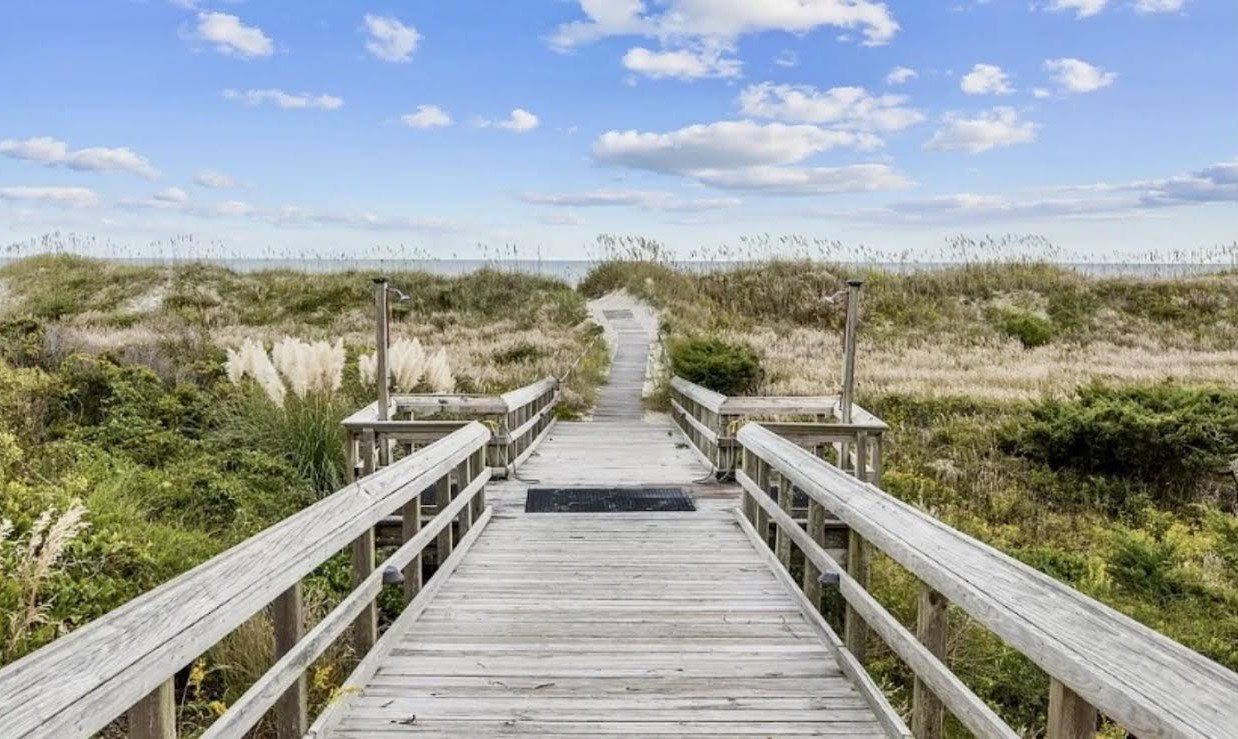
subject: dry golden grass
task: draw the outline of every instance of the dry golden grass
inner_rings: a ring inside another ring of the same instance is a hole
[[[857,387],[861,392],[896,393],[930,397],[966,395],[988,400],[1024,400],[1067,391],[1093,379],[1143,382],[1170,379],[1195,383],[1232,383],[1238,376],[1238,349],[1189,349],[1145,335],[1132,335],[1123,346],[1104,341],[1085,345],[1053,344],[1028,350],[1015,340],[963,341],[947,336],[936,342],[861,339],[857,351]],[[767,374],[764,392],[778,395],[835,394],[842,383],[842,338],[838,333],[802,328],[780,330],[764,327],[746,331],[725,331],[727,339],[749,342],[760,354]]]

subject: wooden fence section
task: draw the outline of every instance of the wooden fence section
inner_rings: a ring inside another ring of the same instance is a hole
[[[492,434],[483,425],[471,422],[417,452],[371,474],[97,620],[0,670],[0,733],[5,737],[83,737],[93,735],[127,712],[130,738],[163,739],[175,736],[174,675],[262,609],[268,608],[275,627],[276,663],[206,732],[209,737],[239,737],[273,708],[279,738],[303,736],[307,728],[305,669],[351,627],[360,653],[368,651],[376,639],[374,603],[388,570],[403,570],[406,598],[416,595],[422,572],[411,568],[429,542],[436,540],[441,558],[451,551],[457,534],[465,544],[475,538],[467,533],[489,520],[483,489],[491,476],[483,458]],[[351,542],[354,555],[354,590],[308,633],[303,633],[301,580]],[[385,515],[405,510],[403,543],[377,567],[374,562],[374,527]],[[438,515],[424,523],[412,510],[427,487],[446,491]],[[365,462],[365,472],[374,471],[372,454]]]
[[[381,420],[377,403],[371,404],[344,419],[346,459],[350,470],[360,470],[366,447],[374,447],[380,467],[397,458],[453,432],[471,420],[479,421],[491,427],[493,433],[486,456],[487,463],[496,478],[505,476],[527,457],[553,423],[555,408],[560,398],[560,380],[551,377],[500,395],[392,395],[386,418]]]
[[[776,527],[775,556],[788,568],[793,545],[805,554],[804,592],[819,604],[822,583],[837,588],[848,607],[845,626],[847,648],[861,660],[870,629],[916,673],[912,728],[917,737],[942,737],[943,710],[948,710],[977,737],[1018,737],[986,706],[946,666],[945,644],[947,607],[950,602],[1033,661],[1050,676],[1048,738],[1093,737],[1099,712],[1138,737],[1185,737],[1213,739],[1238,735],[1238,675],[1040,572],[965,535],[828,463],[761,425],[749,423],[736,435],[743,449],[743,466],[736,474],[744,492],[742,517],[756,525],[765,518]],[[922,583],[916,634],[901,625],[867,592],[867,550],[872,545],[915,575]],[[823,547],[822,521],[827,511],[850,528],[849,562],[841,563]],[[792,489],[808,495],[810,505],[806,532],[788,515]]]
[[[673,377],[670,382],[672,418],[704,461],[715,469],[720,478],[733,477],[738,461],[740,445],[735,435],[745,420],[759,420],[768,428],[802,446],[824,455],[829,448],[839,466],[872,482],[879,482],[882,469],[882,439],[889,426],[858,405],[852,404],[850,424],[844,422],[839,396],[798,397],[776,396],[750,397],[729,397],[692,383],[680,377]]]

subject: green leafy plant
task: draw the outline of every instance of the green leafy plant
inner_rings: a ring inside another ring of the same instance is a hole
[[[1087,473],[1133,477],[1165,484],[1192,484],[1199,476],[1211,474],[1238,454],[1238,391],[1219,387],[1185,387],[1168,383],[1117,387],[1095,382],[1080,389],[1073,398],[1044,400],[1033,409],[1030,423],[1006,431],[1003,441],[1006,450],[1047,464],[1054,469],[1068,468]]]
[[[715,337],[696,337],[672,341],[668,347],[672,372],[689,381],[726,395],[741,395],[755,391],[760,383],[762,375],[759,359],[750,347],[740,344],[730,343]]]
[[[993,310],[993,320],[999,331],[1005,335],[1016,339],[1027,349],[1043,346],[1051,342],[1055,334],[1054,325],[1049,319],[1027,311],[1008,308]]]

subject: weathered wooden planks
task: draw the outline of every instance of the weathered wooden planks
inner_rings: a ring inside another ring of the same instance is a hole
[[[409,623],[328,736],[420,734],[448,736],[531,735],[796,735],[885,736],[871,709],[834,661],[830,649],[730,517],[722,512],[660,514],[519,514],[497,517],[414,624]]]

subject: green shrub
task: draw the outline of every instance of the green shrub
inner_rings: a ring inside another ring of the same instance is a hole
[[[493,355],[494,362],[501,366],[520,363],[534,362],[545,357],[547,353],[543,349],[528,343],[520,343],[513,346],[500,350]]]
[[[1005,431],[1003,441],[1006,450],[1047,464],[1054,469],[1070,468],[1084,473],[1131,477],[1151,482],[1182,486],[1193,485],[1200,476],[1211,474],[1238,453],[1238,391],[1219,387],[1184,387],[1167,383],[1113,387],[1098,382],[1081,388],[1074,398],[1044,400],[1032,410],[1031,419],[1022,427]]]
[[[712,337],[697,337],[672,341],[669,347],[670,362],[673,373],[689,381],[726,395],[740,395],[755,391],[760,384],[762,373],[758,358],[751,348],[745,345],[729,343],[721,339]]]
[[[308,481],[318,497],[324,497],[344,486],[343,439],[339,421],[354,408],[346,398],[316,394],[304,399],[289,393],[282,408],[275,406],[257,389],[240,390],[226,407],[224,421],[216,441],[224,446],[257,449],[295,469],[302,480]]]
[[[1054,326],[1050,320],[1030,312],[1012,309],[1003,309],[994,312],[993,319],[999,331],[1007,336],[1019,340],[1023,347],[1029,349],[1045,345],[1051,342],[1054,335]]]

